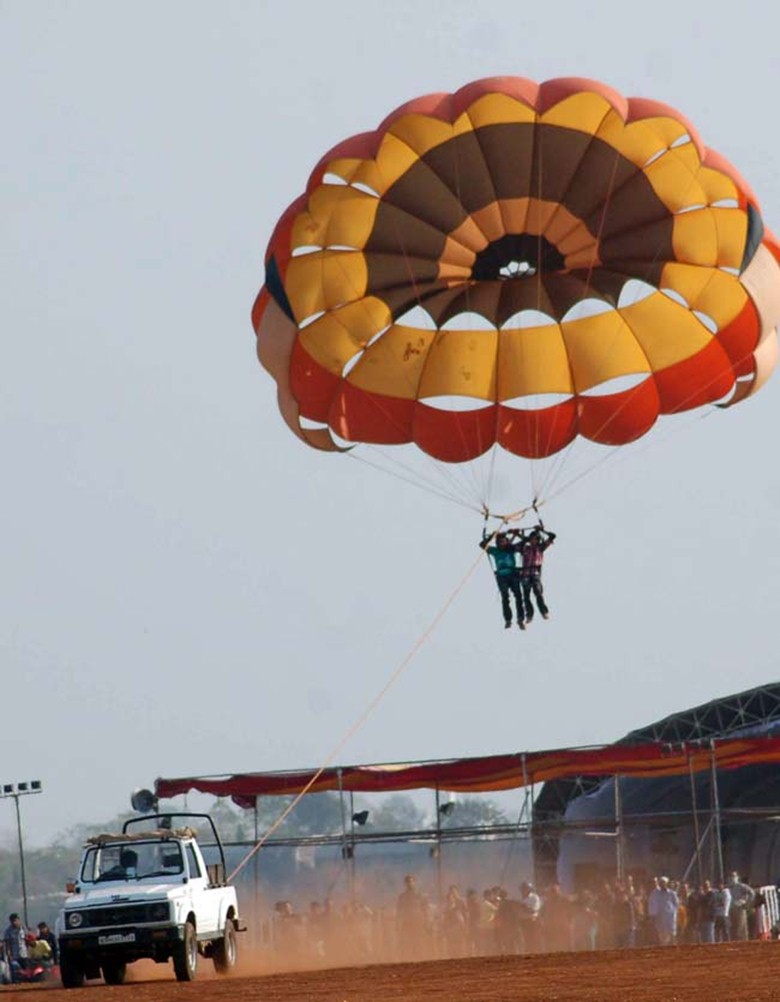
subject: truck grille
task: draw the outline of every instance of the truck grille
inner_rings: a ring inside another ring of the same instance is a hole
[[[84,919],[81,928],[128,925],[159,920],[159,912],[160,902],[154,905],[140,904],[120,906],[114,906],[86,909],[82,912]],[[154,908],[156,918],[152,918],[152,908]]]

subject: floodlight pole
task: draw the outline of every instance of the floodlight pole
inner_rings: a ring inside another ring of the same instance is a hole
[[[29,783],[5,784],[0,789],[0,795],[4,798],[12,797],[14,801],[16,816],[20,866],[20,871],[23,905],[23,912],[25,929],[29,924],[28,905],[24,851],[23,835],[19,797],[25,795],[42,793],[42,787],[40,781],[33,781]]]
[[[25,928],[29,927],[26,878],[24,856],[21,816],[18,794],[14,794],[13,797],[15,804],[20,862],[20,870],[23,901],[23,911]]]

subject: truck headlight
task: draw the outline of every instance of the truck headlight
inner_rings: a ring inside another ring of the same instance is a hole
[[[161,921],[167,919],[169,916],[169,906],[168,902],[159,902],[151,905],[149,912],[151,920],[156,921]]]
[[[71,928],[76,928],[80,927],[83,921],[83,916],[79,911],[69,912],[67,918],[67,925]]]

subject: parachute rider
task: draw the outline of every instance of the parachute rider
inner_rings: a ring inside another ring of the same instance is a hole
[[[516,554],[521,551],[522,544],[511,540],[520,536],[520,530],[511,530],[489,534],[484,531],[479,545],[493,562],[494,572],[501,599],[505,628],[510,628],[512,624],[512,612],[510,600],[510,593],[514,596],[518,628],[525,630],[524,602],[521,588],[520,573],[516,560]],[[495,538],[495,545],[490,544]]]
[[[544,553],[556,538],[556,534],[545,529],[541,520],[528,534],[524,533],[516,548],[522,558],[522,564],[519,574],[521,581],[525,610],[526,621],[530,623],[535,615],[531,597],[533,593],[539,611],[544,619],[549,619],[550,613],[545,601],[541,576]]]

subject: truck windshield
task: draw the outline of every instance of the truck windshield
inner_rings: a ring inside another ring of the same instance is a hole
[[[170,840],[142,841],[107,843],[89,848],[85,854],[81,874],[81,882],[88,883],[134,880],[139,880],[151,877],[165,878],[183,874],[183,865],[181,849],[178,843]]]

